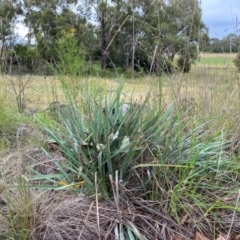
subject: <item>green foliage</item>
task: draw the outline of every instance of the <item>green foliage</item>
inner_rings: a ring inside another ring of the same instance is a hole
[[[73,76],[81,75],[82,74],[85,61],[85,52],[82,47],[78,45],[78,41],[77,40],[74,36],[70,35],[71,36],[65,36],[59,39],[58,44],[56,48],[57,56],[57,63],[58,71],[62,74]]]
[[[48,62],[50,62],[57,57],[56,47],[58,43],[59,38],[64,37],[70,33],[77,38],[78,45],[83,45],[85,49],[88,53],[92,53],[94,48],[95,40],[93,29],[93,25],[91,23],[87,23],[85,17],[72,11],[70,7],[77,3],[76,2],[67,0],[63,1],[57,0],[53,0],[51,1],[44,1],[40,2],[36,1],[35,2],[23,1],[26,12],[24,21],[27,26],[31,26],[30,31],[32,32],[27,36],[31,37],[34,36],[36,40],[37,44],[37,50],[41,58]],[[71,3],[71,6],[68,4]]]
[[[22,12],[21,4],[19,1],[5,0],[0,0],[0,7],[1,5],[0,12],[0,47],[1,45],[0,54],[0,60],[1,58],[0,65],[0,73],[5,72],[7,68],[7,66],[6,61],[1,61],[7,57],[7,49],[9,44],[13,39],[14,28],[16,24],[15,25],[15,21],[18,15],[23,13]]]
[[[177,60],[177,63],[180,70],[185,73],[189,72],[191,68],[191,64],[192,64],[189,56],[185,57],[184,56],[180,56]]]
[[[17,1],[5,0],[1,0],[0,3],[1,7],[0,12],[0,23],[1,21],[0,30],[0,38],[1,40],[4,45],[6,44],[6,40],[13,32],[14,21],[17,17],[17,15],[22,14],[21,3]]]
[[[56,65],[56,73],[61,83],[62,88],[68,99],[72,99],[76,101],[80,93],[80,88],[81,84],[78,76],[85,74],[83,69],[85,62],[85,52],[83,48],[79,46],[76,38],[72,35],[68,35],[58,40],[58,45],[56,49],[57,55],[57,62],[53,66],[53,70]]]
[[[95,76],[98,76],[104,78],[116,78],[117,76],[117,74],[114,69],[108,69],[102,70],[104,69],[99,69],[96,73],[95,71]]]
[[[14,48],[16,55],[16,59],[20,65],[25,65],[28,70],[33,70],[33,68],[37,67],[37,66],[36,62],[34,65],[34,61],[37,61],[39,58],[39,53],[38,53],[36,48],[31,48],[26,45],[23,45],[17,44]]]
[[[210,46],[210,39],[209,35],[208,30],[205,31],[200,33],[199,38],[199,51],[204,52],[208,51],[208,50]]]
[[[46,112],[40,112],[36,114],[36,118],[40,121],[47,127],[53,129],[53,128],[57,128],[59,124],[58,110],[54,111],[53,113],[53,111],[48,113]]]
[[[159,60],[159,69],[160,67],[159,72],[162,73],[170,74],[175,70],[177,70],[177,68],[176,64],[172,61],[168,59],[165,57],[161,56]]]
[[[203,49],[206,50],[207,52],[218,53],[237,53],[238,51],[240,39],[239,36],[233,33],[230,34],[222,39],[219,39],[215,37],[210,39],[208,45]],[[202,43],[201,44],[202,46]]]
[[[185,45],[190,43],[195,46],[199,40],[206,42],[208,39],[208,33],[205,26],[201,20],[201,10],[199,4],[194,0],[187,0],[183,2],[175,1],[162,1],[152,0],[147,3],[136,0],[133,4],[127,1],[117,1],[113,0],[110,4],[106,1],[83,1],[84,4],[75,8],[79,11],[77,13],[72,11],[71,7],[76,6],[76,1],[61,0],[41,1],[30,1],[24,0],[21,7],[26,11],[18,11],[18,5],[14,0],[14,4],[7,1],[5,12],[11,12],[11,18],[9,13],[8,25],[4,29],[6,35],[11,33],[11,21],[16,17],[17,11],[23,15],[26,26],[30,26],[28,37],[29,41],[33,36],[36,41],[36,52],[24,49],[18,49],[18,55],[25,63],[31,71],[30,62],[37,57],[45,61],[49,62],[57,61],[58,55],[57,51],[59,38],[68,36],[72,34],[77,40],[78,46],[81,44],[86,52],[85,57],[89,62],[96,60],[101,61],[101,68],[104,70],[109,67],[119,67],[123,69],[133,68],[138,71],[161,73],[162,69],[161,55],[173,53],[173,56]],[[171,63],[165,60],[166,72],[170,73],[172,69]],[[95,13],[89,9],[94,5]],[[67,65],[64,72],[69,71]],[[3,37],[2,45],[6,44]],[[101,71],[99,75],[105,75]],[[93,25],[96,21],[97,20],[98,24]]]

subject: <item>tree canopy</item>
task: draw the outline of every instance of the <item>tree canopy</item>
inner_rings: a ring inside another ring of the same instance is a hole
[[[204,50],[209,52],[218,53],[235,53],[239,52],[240,37],[237,35],[233,33],[230,34],[222,39],[214,38],[210,38],[206,45],[205,46]]]
[[[20,13],[23,22],[28,29],[28,43],[34,42],[38,57],[46,61],[58,61],[57,49],[60,39],[71,34],[77,39],[79,47],[84,48],[87,60],[99,62],[102,69],[111,68],[133,69],[137,71],[153,72],[158,73],[164,70],[171,71],[171,66],[175,55],[178,54],[184,58],[196,59],[198,51],[198,46],[203,47],[202,41],[208,39],[208,34],[207,29],[201,19],[202,14],[201,9],[197,0],[136,0],[132,1],[124,0],[42,0],[22,0],[16,1],[3,0],[0,15],[1,21],[7,23],[0,26],[1,54],[1,59],[4,51],[4,46],[7,37],[12,35],[14,26],[13,22]]]

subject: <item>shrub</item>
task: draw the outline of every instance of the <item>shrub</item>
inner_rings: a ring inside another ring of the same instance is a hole
[[[39,55],[36,49],[37,48],[31,48],[25,45],[22,45],[18,44],[14,47],[14,51],[15,49],[17,59],[16,59],[19,63],[20,64],[26,67],[27,70],[32,72],[34,68],[38,67],[37,66],[37,62],[39,58]],[[35,65],[34,63],[35,61]]]
[[[181,56],[177,59],[177,64],[180,70],[185,73],[189,72],[191,68],[191,60],[189,56],[185,57]]]
[[[138,71],[134,70],[134,72],[133,72],[131,68],[127,68],[129,69],[125,69],[122,75],[125,77],[123,78],[130,79],[133,77],[136,78],[140,78],[145,76],[146,73],[145,73],[143,68],[140,68]],[[133,75],[134,74],[134,77]]]
[[[162,73],[171,74],[176,67],[172,61],[162,56],[160,59],[159,63],[160,73]]]
[[[80,91],[79,76],[83,75],[84,73],[83,69],[85,64],[85,52],[82,47],[78,45],[78,41],[74,36],[70,35],[71,36],[66,36],[59,39],[58,45],[56,49],[57,57],[58,58],[54,66],[52,66],[59,79],[61,83],[61,86],[64,92],[66,97],[77,101]]]
[[[56,49],[58,60],[57,58],[58,69],[60,73],[73,76],[80,75],[82,74],[84,65],[85,63],[85,53],[84,49],[80,46],[79,47],[77,39],[73,36],[68,36],[70,37],[63,37],[59,40],[58,45]]]

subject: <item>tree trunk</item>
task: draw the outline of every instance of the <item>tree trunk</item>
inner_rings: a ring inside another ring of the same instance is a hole
[[[6,68],[5,64],[6,66],[6,56],[4,56],[5,39],[6,38],[3,38],[2,43],[2,45],[0,53],[0,72],[3,73],[6,69],[4,68]]]
[[[106,34],[105,30],[106,32],[105,25],[105,19],[106,13],[103,11],[102,10],[101,17],[101,22],[102,38],[102,50],[101,63],[101,67],[102,69],[106,69],[107,57],[107,51],[106,53],[107,47]]]

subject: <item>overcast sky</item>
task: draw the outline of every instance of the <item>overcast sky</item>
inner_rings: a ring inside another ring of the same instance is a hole
[[[203,16],[203,22],[206,24],[209,29],[209,33],[210,37],[216,37],[220,39],[221,39],[231,33],[240,34],[236,31],[240,28],[240,0],[201,0],[201,4]]]

